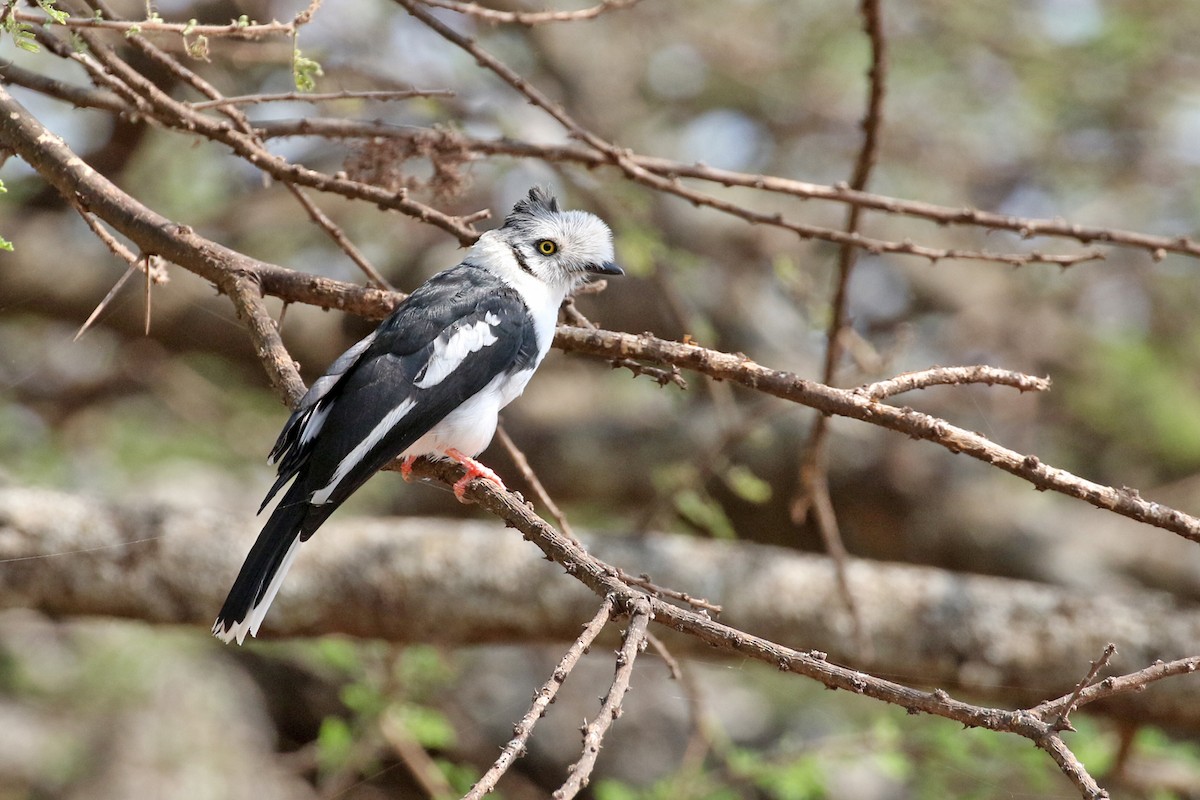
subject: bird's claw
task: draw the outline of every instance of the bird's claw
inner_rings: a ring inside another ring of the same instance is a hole
[[[413,479],[412,474],[412,468],[418,456],[407,456],[402,459],[399,471],[403,479],[407,482],[411,483]]]
[[[466,489],[471,482],[477,478],[481,478],[493,482],[501,491],[507,491],[504,483],[494,471],[470,457],[455,449],[451,448],[445,451],[446,455],[464,467],[466,473],[453,486],[453,492],[460,503],[466,504],[470,502],[465,496]]]

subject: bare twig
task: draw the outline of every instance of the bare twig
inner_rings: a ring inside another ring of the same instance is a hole
[[[1051,263],[1066,267],[1103,257],[1098,249],[1075,254],[1054,255],[1035,251],[1027,253],[1000,253],[952,248],[934,248],[907,241],[893,242],[791,221],[780,214],[762,213],[688,188],[675,177],[666,178],[647,170],[630,157],[630,152],[608,142],[578,123],[558,104],[516,72],[476,43],[474,39],[460,33],[429,12],[419,0],[394,0],[434,31],[472,56],[479,65],[491,71],[534,105],[542,109],[562,125],[570,136],[597,150],[603,157],[603,162],[617,167],[631,180],[686,200],[694,205],[707,207],[735,216],[753,224],[762,224],[786,229],[805,239],[815,239],[861,248],[873,253],[895,253],[919,256],[934,262],[945,259],[987,260],[1018,266],[1035,263]]]
[[[496,436],[538,499],[547,509],[565,535],[574,540],[579,541],[561,509],[553,500],[536,474],[532,469],[523,451],[518,448],[506,431],[503,424],[498,424],[496,431]]]
[[[1186,236],[1162,236],[1110,227],[1084,225],[1061,219],[1043,219],[1000,214],[965,206],[947,206],[854,190],[845,183],[826,185],[767,175],[733,171],[629,152],[625,157],[638,166],[667,180],[694,179],[726,187],[737,186],[796,197],[861,206],[865,209],[929,220],[939,224],[1009,231],[1024,238],[1047,237],[1072,240],[1086,245],[1096,243],[1147,251],[1156,261],[1171,253],[1200,258],[1200,241]],[[404,139],[454,136],[457,145],[480,156],[502,155],[556,162],[571,162],[590,168],[612,166],[611,160],[603,153],[582,145],[537,144],[508,138],[483,139],[435,129],[404,128],[371,121],[328,119],[266,121],[260,125],[266,136],[319,136],[333,138],[383,137]]]
[[[93,17],[69,17],[53,24],[76,30],[108,30],[122,32],[131,36],[137,34],[170,34],[186,36],[205,36],[211,38],[225,38],[243,40],[257,40],[267,36],[291,36],[297,28],[297,21],[261,23],[235,20],[223,25],[190,23],[173,23],[160,20],[144,20],[136,21],[108,19]],[[20,22],[42,25],[49,21],[43,15],[13,10],[13,18]]]
[[[1134,490],[1104,486],[1042,463],[1036,456],[1020,454],[935,417],[875,402],[854,393],[807,381],[792,374],[766,368],[741,355],[722,353],[690,344],[670,342],[659,338],[562,326],[556,331],[555,345],[563,350],[590,354],[604,359],[627,358],[693,370],[828,413],[855,418],[966,454],[1026,480],[1039,489],[1049,489],[1136,520],[1169,530],[1193,541],[1200,541],[1200,520],[1168,506],[1143,500]],[[253,274],[262,291],[290,302],[306,302],[381,319],[398,301],[397,295],[295,272],[249,258],[204,238],[150,210],[89,168],[60,138],[52,135],[0,86],[0,142],[28,163],[62,194],[78,193],[89,210],[147,252],[159,254],[227,291],[228,273]]]
[[[625,632],[622,646],[617,655],[614,679],[602,702],[600,710],[594,719],[583,726],[583,747],[581,756],[568,770],[569,776],[560,788],[553,793],[554,800],[569,800],[587,786],[599,752],[603,738],[613,721],[620,716],[624,697],[629,688],[635,659],[646,645],[647,628],[653,616],[649,602],[643,599],[634,599],[629,604],[630,622]]]
[[[394,287],[390,284],[335,222],[330,218],[304,193],[303,189],[289,182],[285,182],[287,189],[301,205],[314,223],[323,230],[362,271],[375,287],[389,291],[394,291]]]
[[[606,358],[618,356],[695,370],[717,379],[726,380],[827,413],[850,417],[935,443],[955,453],[963,453],[1026,480],[1039,489],[1056,491],[1130,518],[1169,530],[1190,540],[1200,542],[1200,519],[1160,504],[1143,500],[1135,490],[1105,486],[1042,463],[1036,456],[1021,454],[1003,447],[982,436],[926,414],[869,400],[852,390],[837,389],[784,372],[763,367],[743,355],[722,353],[686,343],[670,342],[650,336],[560,327],[556,335],[556,346],[568,351],[583,352]]]
[[[345,91],[321,93],[292,92],[273,94],[260,94],[224,97],[189,104],[194,111],[227,106],[249,105],[279,102],[301,102],[316,103],[343,100],[396,101],[417,98],[440,97],[454,97],[456,92],[444,89],[414,89],[410,90],[367,91]]]
[[[381,734],[401,761],[405,764],[409,773],[421,788],[427,797],[437,800],[454,797],[456,793],[436,762],[424,748],[395,716],[385,713],[379,718],[378,726]]]
[[[687,383],[678,369],[674,368],[665,369],[641,364],[632,359],[614,359],[609,362],[613,369],[627,368],[634,377],[647,376],[664,388],[669,382],[684,390],[688,388]],[[580,311],[574,301],[574,297],[590,292],[586,291],[587,287],[594,286],[606,287],[606,281],[598,281],[585,285],[584,290],[577,290],[573,296],[567,298],[562,307],[562,318],[572,325],[596,330],[597,326]]]
[[[153,116],[165,125],[198,134],[227,145],[238,155],[276,179],[371,202],[380,207],[399,211],[451,233],[464,245],[472,244],[478,237],[477,232],[457,218],[409,198],[405,189],[395,192],[343,177],[332,176],[289,162],[266,149],[255,135],[193,110],[188,104],[176,101],[116,56],[109,47],[87,31],[81,31],[80,35],[88,44],[90,50],[121,83],[116,87],[119,93],[138,104],[139,110]],[[153,54],[157,48],[138,38],[135,42],[146,54]],[[101,70],[100,80],[110,81],[109,73]],[[171,60],[159,52],[162,62],[170,67]],[[175,62],[175,70],[183,69]]]
[[[1070,724],[1069,716],[1076,707],[1084,689],[1094,681],[1097,675],[1104,667],[1116,652],[1116,647],[1115,643],[1108,643],[1099,657],[1091,663],[1088,673],[1077,685],[1053,724],[1055,730],[1060,731],[1066,730],[1073,731],[1076,729]]]
[[[1068,695],[1042,703],[1030,709],[1030,713],[1044,719],[1054,716],[1056,721],[1063,717],[1070,709],[1120,694],[1140,691],[1150,684],[1168,677],[1193,674],[1200,670],[1200,655],[1168,662],[1158,661],[1154,664],[1141,670],[1121,676],[1107,677],[1096,683],[1087,682],[1086,686],[1078,687]]]
[[[259,358],[274,388],[290,407],[295,407],[305,392],[305,387],[299,376],[296,366],[284,346],[275,323],[271,319],[263,301],[260,285],[254,275],[234,272],[224,276],[220,284],[222,289],[230,298],[240,318],[245,322]]]
[[[219,91],[208,82],[174,58],[144,39],[136,38],[133,43],[144,54],[205,95],[235,123],[243,134],[253,138],[265,152],[262,142],[243,113],[232,106],[227,107]],[[283,184],[305,210],[311,220],[336,243],[341,250],[357,265],[375,286],[391,291],[393,287],[388,282],[336,224],[300,188],[290,181],[284,179]],[[99,5],[102,0],[91,0]]]
[[[1031,391],[1048,391],[1051,386],[1050,378],[1041,378],[1018,372],[999,369],[984,365],[958,367],[935,367],[925,370],[900,374],[892,378],[857,387],[854,391],[870,399],[878,401],[906,392],[938,385],[984,384],[1010,386],[1022,392]]]
[[[513,23],[529,27],[541,24],[555,22],[567,22],[591,20],[607,12],[632,7],[641,0],[603,0],[595,6],[574,11],[511,12],[486,8],[473,2],[459,2],[459,0],[420,0],[426,5],[449,9],[481,20],[492,24]]]
[[[615,603],[613,596],[606,594],[598,611],[560,660],[549,680],[535,693],[532,706],[514,727],[514,737],[506,744],[497,760],[464,797],[463,800],[479,800],[493,790],[499,780],[515,761],[525,753],[526,744],[537,722],[545,713],[564,681],[609,621],[614,611]]]
[[[11,84],[21,86],[64,101],[78,107],[99,109],[115,113],[122,113],[131,110],[131,106],[116,94],[109,91],[73,85],[21,67],[12,63],[6,63],[0,71],[0,84]]]
[[[143,257],[142,261],[145,275],[144,288],[144,335],[149,336],[150,332],[152,313],[152,287],[153,283],[151,259],[156,257],[147,255]]]
[[[643,589],[653,596],[658,597],[667,597],[679,601],[699,610],[703,613],[711,613],[714,617],[719,616],[722,610],[722,606],[701,598],[694,597],[687,593],[655,584],[650,576],[646,574],[635,576],[630,575],[617,567],[617,576],[625,583]]]
[[[703,642],[814,679],[831,688],[843,689],[900,706],[912,713],[928,713],[958,721],[965,725],[1021,735],[1046,750],[1086,799],[1107,797],[1062,741],[1052,724],[1026,711],[1013,711],[977,706],[954,699],[942,690],[926,692],[829,662],[825,653],[797,651],[716,622],[706,615],[675,606],[631,588],[619,579],[616,569],[581,550],[541,519],[521,499],[485,481],[475,481],[467,487],[467,496],[521,532],[553,560],[563,565],[568,573],[600,595],[614,595],[628,606],[647,602],[654,621],[694,637]],[[463,472],[452,463],[422,460],[413,465],[414,474],[452,484]]]
[[[864,135],[849,184],[852,189],[861,191],[865,189],[877,157],[881,132],[886,73],[886,41],[882,28],[881,10],[879,0],[861,0],[860,14],[871,45],[871,62],[868,74],[868,96],[867,109],[861,124]],[[835,293],[832,305],[832,317],[829,323],[822,382],[832,385],[836,383],[837,367],[842,354],[841,339],[843,329],[848,326],[848,293],[850,278],[857,261],[858,249],[844,244],[840,250]],[[854,234],[859,230],[863,208],[852,204],[847,210],[845,226],[846,233]],[[826,435],[822,416],[818,421],[811,438],[815,441]]]
[[[647,631],[646,638],[649,645],[663,661],[667,668],[669,675],[672,680],[680,681],[683,675],[683,671],[679,662],[670,652],[664,643],[654,634]]]
[[[872,648],[847,576],[848,554],[841,535],[827,480],[829,416],[819,415],[814,418],[807,442],[801,455],[796,492],[789,510],[793,524],[801,525],[811,513],[826,550],[833,562],[840,594],[849,612],[858,652],[869,659]],[[851,188],[861,191],[865,188],[877,156],[881,131],[886,72],[886,40],[883,33],[879,0],[862,0],[859,11],[871,45],[871,62],[868,74],[868,103],[861,126],[864,134],[850,181]],[[858,249],[844,243],[840,248],[831,318],[828,327],[822,378],[822,382],[831,386],[837,383],[838,367],[843,351],[842,340],[849,328],[848,312],[850,279],[857,261]],[[858,233],[863,207],[851,205],[847,210],[844,229],[849,235]]]

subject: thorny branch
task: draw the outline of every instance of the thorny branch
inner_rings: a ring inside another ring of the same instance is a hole
[[[615,608],[614,597],[606,596],[593,619],[585,625],[583,631],[563,656],[550,677],[535,694],[532,706],[513,728],[514,736],[505,746],[497,760],[464,797],[463,800],[479,800],[493,790],[499,780],[512,764],[525,753],[526,745],[538,720],[545,715],[549,705],[553,703],[559,689],[579,661],[612,617]]]
[[[561,350],[612,359],[630,359],[670,368],[687,369],[834,415],[846,416],[930,442],[988,463],[1031,483],[1038,489],[1055,491],[1130,518],[1169,530],[1192,541],[1200,541],[1200,520],[1173,508],[1145,500],[1133,489],[1104,486],[1043,463],[1036,456],[1018,453],[940,419],[913,410],[878,403],[852,390],[837,389],[760,365],[743,355],[717,352],[694,344],[667,341],[656,337],[559,326],[553,343]],[[0,87],[0,142],[20,156],[61,192],[78,192],[90,211],[147,252],[157,254],[221,287],[230,272],[252,273],[264,292],[290,303],[301,302],[377,318],[387,315],[399,299],[394,294],[300,273],[253,259],[199,236],[192,229],[163,218],[100,176]]]
[[[455,94],[448,90],[414,89],[412,90],[378,91],[348,91],[321,93],[309,92],[293,92],[225,97],[190,104],[193,110],[202,110],[237,105],[253,105],[277,102],[300,102],[315,103],[346,100],[390,101],[435,97],[451,97]]]
[[[90,54],[77,53],[42,29],[37,32],[38,41],[57,54],[81,64],[93,79],[130,103],[141,113],[170,128],[191,134],[197,134],[230,147],[234,153],[276,180],[367,201],[381,208],[395,210],[441,228],[455,236],[461,244],[470,245],[479,235],[468,223],[408,197],[405,189],[395,192],[337,175],[329,175],[290,162],[266,149],[256,135],[234,121],[223,120],[197,112],[186,103],[175,100],[119,58],[111,48],[88,30],[78,34],[89,46]],[[134,42],[143,52],[182,73],[178,64],[171,65],[159,51],[143,39],[135,38]],[[235,109],[221,107],[227,116]],[[182,74],[186,79],[198,86],[188,75]]]
[[[802,198],[842,203],[891,214],[930,220],[942,225],[956,225],[1015,232],[1023,238],[1048,237],[1070,239],[1085,244],[1097,243],[1146,251],[1157,261],[1171,253],[1200,258],[1200,243],[1186,236],[1162,236],[1105,227],[1083,225],[1059,219],[1041,219],[998,214],[967,207],[952,207],[851,190],[846,184],[824,185],[773,176],[737,172],[625,151],[628,162],[677,184],[680,178],[695,179],[726,187],[737,186]],[[576,145],[545,145],[510,139],[483,139],[444,129],[389,125],[382,122],[328,118],[310,118],[295,120],[266,120],[254,124],[264,138],[307,136],[330,138],[425,140],[435,139],[450,143],[477,157],[507,156],[577,164],[589,168],[612,166],[610,159],[592,148]],[[10,83],[33,90],[78,106],[121,113],[133,108],[111,92],[75,86],[14,65],[7,65],[0,72],[0,84]],[[876,252],[909,253],[934,258],[983,258],[983,253],[944,248],[939,255],[914,252],[912,242],[883,242],[884,248],[874,248],[871,239],[849,243]],[[1036,251],[1028,254],[996,254],[996,260],[1013,265],[1048,262]],[[1064,267],[1103,257],[1103,252],[1096,249],[1050,261]],[[774,220],[738,215],[753,223],[772,224]],[[339,184],[325,187],[326,191],[339,191]]]
[[[831,498],[827,478],[829,418],[821,414],[814,419],[800,461],[796,494],[789,511],[794,525],[800,525],[811,515],[834,565],[841,596],[850,613],[858,651],[867,656],[871,651],[871,644],[864,634],[865,628],[847,576],[847,553]],[[861,126],[864,136],[853,170],[850,185],[853,190],[864,191],[877,156],[881,132],[887,61],[879,0],[861,0],[860,14],[871,45],[871,59],[868,74],[868,104]],[[858,249],[843,243],[839,252],[831,319],[828,325],[822,382],[832,386],[838,382],[838,367],[843,354],[843,336],[849,332],[849,293],[850,281],[858,256]],[[849,234],[858,233],[863,212],[862,207],[852,205],[847,208],[844,230]]]
[[[1000,446],[983,436],[908,408],[899,408],[870,400],[852,390],[836,389],[789,373],[764,367],[741,354],[721,353],[691,344],[671,342],[650,336],[560,327],[555,342],[560,349],[611,358],[616,355],[689,369],[816,409],[823,413],[844,416],[884,427],[914,438],[931,441],[953,452],[968,455],[1028,481],[1040,490],[1053,490],[1125,516],[1174,532],[1190,540],[1200,542],[1200,520],[1177,510],[1144,500],[1134,490],[1104,486],[1042,463],[1036,456],[1021,454]]]
[[[1064,730],[1075,731],[1074,727],[1070,724],[1069,717],[1072,712],[1077,706],[1083,690],[1093,682],[1098,674],[1108,663],[1111,658],[1116,652],[1116,647],[1115,643],[1109,643],[1105,648],[1100,657],[1091,663],[1088,673],[1080,682],[1069,696],[1065,705],[1054,722],[1055,729],[1060,731]]]
[[[586,553],[535,514],[525,502],[485,481],[477,480],[468,485],[467,496],[518,530],[568,573],[599,594],[616,596],[619,603],[645,602],[654,621],[718,647],[819,681],[830,688],[843,689],[903,707],[911,713],[927,713],[958,721],[964,725],[1020,735],[1046,750],[1085,798],[1108,797],[1068,749],[1054,727],[1054,723],[1025,710],[1012,711],[976,706],[952,698],[944,691],[925,692],[829,662],[824,653],[798,651],[718,623],[706,615],[671,605],[621,581],[615,568]],[[462,474],[456,465],[422,459],[413,467],[416,474],[448,483]]]
[[[568,769],[569,776],[560,788],[553,793],[554,800],[568,800],[574,797],[587,786],[605,735],[612,723],[620,716],[624,697],[629,688],[635,659],[646,648],[648,624],[653,618],[648,599],[636,598],[627,603],[630,622],[624,634],[622,647],[617,653],[615,676],[596,717],[582,727],[583,745],[581,757]]]
[[[1186,236],[1162,236],[1108,227],[1089,226],[1058,219],[1041,219],[994,213],[968,207],[953,207],[854,190],[844,183],[825,185],[768,175],[741,172],[630,152],[626,156],[631,162],[653,174],[673,180],[692,179],[726,187],[741,187],[794,197],[851,205],[890,214],[928,220],[941,225],[965,226],[1013,232],[1026,239],[1041,237],[1069,239],[1086,245],[1097,243],[1147,251],[1156,261],[1171,253],[1200,258],[1200,242]],[[270,121],[259,124],[266,137],[303,136],[342,138],[436,139],[449,142],[478,157],[505,156],[575,164],[591,169],[612,165],[606,156],[586,146],[540,144],[508,138],[488,139],[437,128],[400,128],[370,121],[326,118]],[[892,243],[898,253],[904,243]]]
[[[538,499],[546,508],[564,534],[573,539],[578,540],[564,513],[547,491],[541,481],[531,467],[524,453],[509,436],[501,422],[496,431],[496,437],[528,484]]]
[[[618,168],[631,180],[659,191],[677,196],[697,206],[703,206],[735,216],[751,223],[779,227],[791,231],[804,239],[817,239],[864,249],[872,253],[896,253],[920,256],[934,262],[945,259],[963,259],[996,261],[1016,266],[1037,263],[1051,263],[1066,267],[1103,257],[1099,251],[1092,250],[1077,254],[1053,255],[1035,251],[1028,253],[998,253],[950,248],[933,248],[907,241],[897,243],[788,220],[781,214],[767,214],[691,189],[675,178],[662,177],[638,165],[628,151],[610,143],[575,121],[560,104],[556,103],[503,62],[478,45],[475,40],[458,32],[429,12],[420,0],[394,0],[411,14],[444,38],[471,55],[480,66],[489,70],[535,105],[559,122],[570,136],[598,151],[604,161]]]
[[[280,22],[261,23],[235,20],[225,24],[215,24],[171,23],[156,19],[133,21],[108,19],[97,17],[70,17],[54,23],[69,29],[80,30],[108,30],[131,34],[172,34],[182,36],[201,36],[242,40],[256,40],[269,36],[291,36],[301,23],[295,20],[286,23]],[[13,9],[12,16],[16,21],[39,25],[47,24],[47,18],[43,15],[20,11]]]
[[[1107,677],[1098,682],[1079,687],[1068,695],[1031,707],[1030,712],[1042,718],[1062,719],[1066,714],[1071,709],[1115,695],[1140,691],[1151,683],[1168,677],[1193,674],[1200,670],[1200,655],[1167,662],[1160,661],[1141,670],[1121,676]]]
[[[143,54],[207,97],[241,132],[255,140],[262,147],[261,139],[251,126],[248,120],[234,104],[227,104],[226,100],[215,87],[191,70],[186,68],[176,59],[143,38],[137,37],[131,43]],[[391,286],[342,231],[301,188],[289,181],[283,179],[284,186],[302,207],[310,218],[363,272],[375,287],[391,290]],[[111,16],[100,0],[92,0],[98,8],[102,9]],[[111,58],[110,54],[101,54],[102,59]],[[93,50],[98,45],[92,40]],[[192,104],[194,108],[205,104]]]
[[[637,4],[640,0],[604,0],[596,5],[587,8],[574,11],[510,12],[486,8],[476,3],[456,0],[421,0],[427,5],[448,9],[494,24],[513,23],[528,27],[554,22],[569,22],[591,20],[607,12],[628,8]]]
[[[925,370],[900,374],[889,379],[858,387],[854,391],[872,400],[878,401],[906,392],[941,385],[983,384],[991,386],[1000,385],[1012,387],[1023,393],[1027,391],[1048,391],[1051,386],[1050,378],[1041,378],[1017,372],[995,368],[985,365],[957,367],[935,367]]]

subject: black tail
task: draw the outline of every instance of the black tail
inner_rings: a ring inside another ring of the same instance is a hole
[[[301,543],[302,529],[314,530],[329,514],[323,507],[309,505],[302,481],[297,479],[285,494],[271,514],[246,558],[212,629],[214,635],[226,642],[236,639],[241,645],[247,633],[255,635]]]

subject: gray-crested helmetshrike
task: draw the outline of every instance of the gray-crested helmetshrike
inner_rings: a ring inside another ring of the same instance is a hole
[[[354,491],[391,460],[403,456],[407,467],[419,455],[455,460],[467,469],[453,489],[460,500],[469,481],[480,476],[503,485],[495,474],[474,459],[492,440],[500,410],[520,395],[550,347],[561,302],[590,275],[619,275],[623,272],[613,261],[612,232],[602,220],[587,212],[561,210],[553,196],[536,186],[514,207],[501,227],[483,234],[459,264],[435,275],[411,294],[372,333],[346,351],[313,384],[283,428],[269,457],[279,472],[259,511],[291,480],[253,545],[213,626],[213,634],[227,642],[256,633],[299,548]]]

